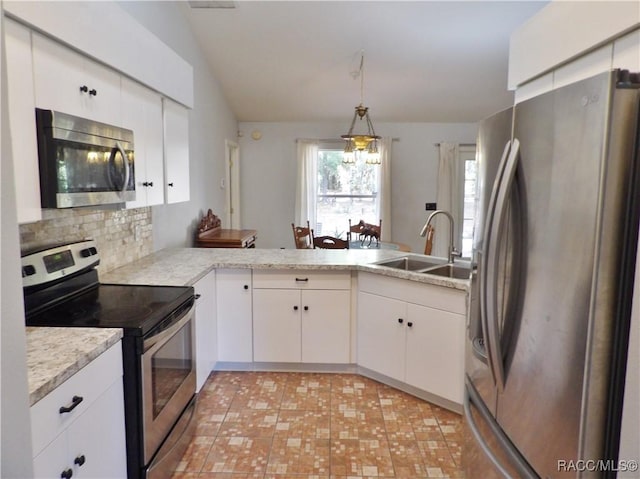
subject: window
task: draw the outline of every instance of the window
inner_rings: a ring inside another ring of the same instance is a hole
[[[462,235],[462,256],[469,259],[472,255],[473,240],[476,206],[477,165],[475,157],[475,151],[460,150],[460,158],[463,164],[463,194]]]
[[[342,160],[342,148],[321,146],[318,151],[317,174],[316,224],[313,231],[316,236],[328,235],[345,238],[349,227],[348,219],[357,222],[362,219],[366,222],[377,224],[380,218],[379,203],[379,182],[380,168],[360,162],[350,165],[343,165]]]

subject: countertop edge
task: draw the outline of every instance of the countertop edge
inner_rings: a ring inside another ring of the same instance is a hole
[[[381,260],[419,254],[413,253],[406,253],[388,250],[301,250],[202,248],[167,248],[153,253],[135,262],[104,274],[101,278],[103,282],[127,284],[193,285],[212,270],[223,269],[270,269],[293,270],[361,271],[459,290],[465,292],[469,291],[469,280],[464,280],[390,268],[374,264]]]
[[[110,328],[62,328],[40,327],[27,327],[28,361],[29,402],[32,406],[107,350],[121,340],[123,333],[122,329]],[[56,360],[51,362],[45,353],[47,349],[47,343],[58,343],[62,341],[65,345],[65,351],[61,352],[56,348]],[[83,346],[77,347],[68,347],[72,340],[71,336]],[[45,331],[47,339],[39,337]]]

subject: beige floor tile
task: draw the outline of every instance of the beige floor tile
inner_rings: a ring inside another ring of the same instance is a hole
[[[197,414],[196,436],[216,436],[228,410],[226,409],[217,409],[211,406],[205,401],[198,399]]]
[[[329,439],[299,438],[290,437],[282,438],[274,438],[267,468],[267,474],[304,474],[308,475],[312,474],[328,476],[330,465],[330,443]]]
[[[197,473],[201,471],[210,450],[215,440],[213,437],[203,436],[196,436],[189,445],[182,459],[175,470],[181,472],[192,472]]]
[[[331,398],[329,389],[311,387],[307,384],[292,384],[288,383],[285,387],[281,404],[281,409],[286,410],[290,409],[307,410],[320,410],[329,408]]]
[[[231,437],[235,436],[246,437],[272,437],[275,431],[276,424],[278,419],[278,409],[247,409],[245,410],[229,410],[220,426],[218,434],[219,437]]]
[[[268,438],[230,437],[217,437],[210,450],[203,467],[203,472],[216,472],[254,474],[260,473],[264,474],[268,460],[272,439]]]
[[[423,479],[432,478],[465,479],[462,464],[462,419],[459,415],[367,378],[353,374],[239,372],[213,372],[207,380],[198,398],[197,433],[172,479]]]
[[[394,471],[388,444],[386,440],[371,439],[340,439],[331,441],[331,475],[338,475],[374,476],[379,477],[394,477]]]
[[[357,409],[353,413],[337,414],[332,414],[331,419],[331,439],[386,439],[386,434],[385,423],[380,411],[368,409]]]
[[[277,437],[296,437],[305,438],[330,439],[330,415],[328,411],[305,410],[281,410],[278,416],[278,421],[276,425],[274,435]]]

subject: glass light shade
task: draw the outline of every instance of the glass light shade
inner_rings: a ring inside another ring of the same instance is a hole
[[[355,158],[355,153],[352,147],[348,144],[343,153],[343,163],[346,164],[355,164],[356,156]]]

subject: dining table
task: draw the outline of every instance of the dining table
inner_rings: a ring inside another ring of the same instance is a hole
[[[403,243],[396,242],[380,241],[381,242],[372,241],[370,244],[368,240],[363,241],[357,240],[351,240],[349,243],[349,249],[380,249],[395,250],[403,252],[410,252],[411,250],[410,246]]]

